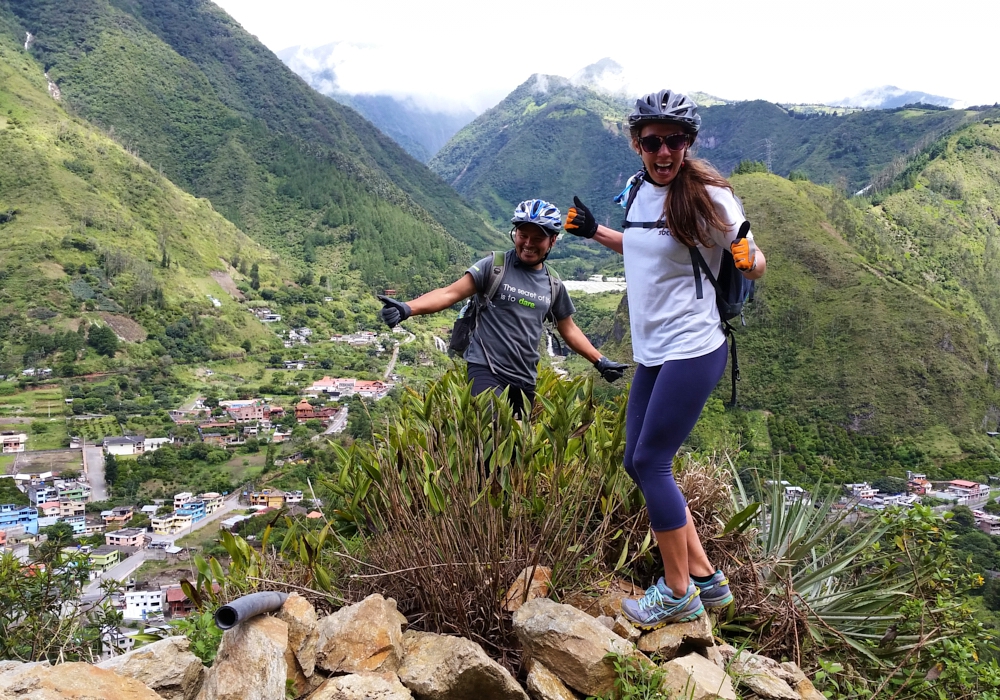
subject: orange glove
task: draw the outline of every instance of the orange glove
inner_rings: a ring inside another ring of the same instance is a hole
[[[745,237],[736,240],[730,245],[730,249],[733,256],[735,265],[737,269],[743,272],[749,272],[755,269],[756,265],[756,255],[757,249],[752,239]]]

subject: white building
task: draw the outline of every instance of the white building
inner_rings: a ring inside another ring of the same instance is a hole
[[[184,505],[194,499],[193,493],[189,492],[182,492],[175,495],[174,498],[173,506],[175,510],[180,509]]]
[[[24,433],[4,432],[0,434],[0,445],[2,445],[2,454],[19,453],[24,452],[28,436]]]
[[[125,605],[123,616],[125,620],[144,620],[153,616],[162,616],[164,609],[165,595],[163,590],[146,590],[126,592],[124,595]]]

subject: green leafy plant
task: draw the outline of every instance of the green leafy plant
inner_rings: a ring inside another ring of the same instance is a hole
[[[616,675],[613,692],[605,696],[589,696],[586,700],[672,700],[669,695],[661,690],[667,672],[642,658],[624,656],[620,654],[609,654],[607,658],[611,659],[614,664]]]
[[[324,485],[342,500],[332,516],[340,534],[357,536],[360,551],[349,557],[326,554],[335,563],[341,588],[351,600],[375,591],[395,597],[404,613],[421,616],[426,629],[460,634],[479,642],[514,668],[518,654],[509,616],[503,609],[503,593],[524,567],[551,566],[554,591],[571,590],[627,566],[637,553],[651,546],[648,530],[640,514],[641,498],[621,467],[624,438],[624,401],[603,406],[593,398],[592,380],[563,381],[550,371],[540,374],[536,404],[529,420],[516,420],[506,399],[488,392],[474,397],[463,373],[451,371],[421,395],[412,392],[403,398],[399,414],[376,428],[372,443],[355,442],[350,450],[334,445],[339,473]]]
[[[223,630],[219,629],[214,621],[214,611],[207,609],[200,612],[193,613],[187,617],[172,621],[171,626],[190,640],[190,651],[196,656],[207,666],[211,666],[216,656],[223,634]]]

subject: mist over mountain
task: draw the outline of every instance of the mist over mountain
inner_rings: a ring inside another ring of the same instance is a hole
[[[853,96],[844,98],[827,103],[829,106],[850,107],[869,109],[889,109],[901,107],[910,104],[924,104],[959,109],[965,107],[968,103],[958,100],[918,91],[909,91],[890,85],[867,89]]]
[[[315,48],[298,46],[286,48],[276,53],[279,58],[314,89],[355,110],[378,127],[384,133],[392,138],[411,155],[422,162],[427,162],[456,132],[475,118],[476,114],[469,108],[454,104],[441,109],[434,98],[346,92],[338,83],[336,72],[345,52],[350,53],[350,47],[335,43]]]

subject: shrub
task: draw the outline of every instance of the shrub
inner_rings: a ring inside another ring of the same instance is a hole
[[[483,644],[496,658],[516,668],[518,653],[509,615],[502,608],[503,591],[523,568],[541,564],[552,568],[552,587],[557,592],[577,589],[627,565],[630,555],[651,545],[638,491],[621,468],[624,445],[624,401],[603,407],[592,398],[592,379],[564,382],[551,372],[543,372],[538,385],[538,399],[529,421],[514,420],[509,402],[488,392],[473,398],[463,375],[452,370],[422,395],[410,392],[404,399],[399,415],[374,428],[373,443],[356,442],[350,451],[335,445],[340,471],[337,481],[326,485],[347,502],[334,514],[343,531],[359,533],[361,565],[343,559],[339,582],[354,600],[376,591],[395,598],[404,614],[421,617],[425,630],[464,635]]]

